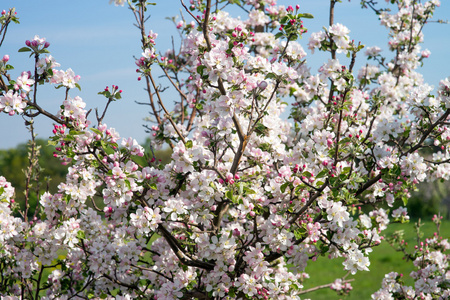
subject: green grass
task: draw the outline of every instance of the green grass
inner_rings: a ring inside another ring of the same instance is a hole
[[[347,279],[355,279],[352,283],[353,289],[348,296],[340,296],[329,288],[326,288],[302,295],[302,298],[309,298],[315,300],[326,300],[341,299],[350,300],[371,299],[370,295],[377,291],[381,286],[381,282],[385,274],[394,271],[404,274],[404,279],[407,285],[414,285],[409,275],[415,269],[411,262],[406,262],[403,258],[403,254],[394,250],[387,242],[383,242],[380,246],[375,247],[373,251],[369,256],[371,263],[369,272],[360,271],[353,276],[348,276]],[[325,257],[321,257],[315,262],[310,262],[305,272],[310,274],[310,279],[305,280],[304,287],[306,289],[333,282],[336,278],[343,277],[347,272],[343,270],[342,259],[331,260]],[[414,225],[414,221],[407,224],[392,224],[383,233],[386,237],[398,230],[404,230],[404,237],[408,244],[408,250],[412,250],[417,240]],[[436,226],[430,221],[420,228],[424,234],[422,240],[431,236],[436,230]],[[450,238],[450,221],[445,221],[441,224],[440,233],[443,238]]]

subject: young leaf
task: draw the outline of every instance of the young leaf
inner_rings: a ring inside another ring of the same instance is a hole
[[[31,52],[32,50],[30,48],[26,47],[23,47],[19,49],[18,52]]]

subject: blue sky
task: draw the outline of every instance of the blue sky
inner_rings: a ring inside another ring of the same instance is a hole
[[[15,68],[12,73],[14,79],[22,70],[32,70],[33,64],[26,53],[17,53],[18,49],[24,46],[25,40],[31,39],[36,35],[46,38],[51,44],[50,48],[51,54],[61,65],[60,69],[72,68],[76,74],[81,76],[80,84],[83,91],[71,90],[71,96],[80,96],[87,104],[87,108],[104,107],[106,99],[96,94],[108,85],[117,84],[123,91],[123,99],[112,104],[104,122],[118,131],[122,137],[132,136],[140,142],[145,140],[146,134],[142,126],[143,120],[148,114],[148,107],[137,105],[135,101],[146,102],[143,83],[137,81],[133,56],[141,56],[138,30],[133,25],[134,17],[127,8],[108,4],[109,0],[84,0],[72,1],[50,0],[2,0],[1,10],[16,6],[21,25],[14,24],[9,28],[7,37],[0,51],[0,57],[6,54],[10,54],[10,62]],[[359,0],[345,1],[337,4],[335,22],[343,23],[351,30],[350,37],[368,46],[378,45],[383,49],[387,48],[387,30],[380,26],[377,17],[371,10],[360,10]],[[437,86],[440,79],[450,76],[450,24],[441,24],[431,23],[425,29],[425,44],[421,47],[430,49],[431,55],[421,71],[428,83]],[[158,33],[157,46],[162,53],[171,47],[171,36],[173,36],[177,46],[178,34],[171,22],[165,17],[180,15],[181,4],[179,0],[154,0],[158,5],[149,7],[151,16],[146,27]],[[29,136],[19,116],[10,117],[5,114],[0,114],[0,149],[10,148],[27,141]],[[298,2],[287,0],[278,0],[279,4],[292,5],[299,3],[302,11],[312,13],[316,18],[303,21],[310,33],[321,30],[328,22],[328,0],[305,0]],[[50,87],[39,86],[39,104],[55,114],[64,97],[64,92]],[[35,121],[39,138],[46,138],[51,135],[52,123],[43,117],[37,117]],[[434,20],[441,19],[450,19],[450,2],[444,0],[436,12]],[[329,56],[314,55],[306,57],[313,73]],[[175,100],[176,94],[169,92],[164,94],[164,100],[168,105]],[[307,50],[308,33],[300,42]],[[168,86],[167,81],[161,80],[162,86]],[[183,11],[185,18],[189,20],[189,16]]]

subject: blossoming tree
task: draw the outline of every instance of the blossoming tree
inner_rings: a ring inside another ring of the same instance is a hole
[[[409,220],[405,209],[397,204],[406,202],[416,184],[427,179],[450,179],[450,80],[444,79],[435,93],[416,70],[430,53],[421,50],[422,28],[432,16],[439,1],[392,0],[393,11],[378,9],[373,1],[363,0],[362,5],[372,8],[389,31],[390,56],[382,56],[378,47],[366,48],[352,40],[346,27],[334,21],[334,6],[338,1],[331,0],[329,26],[322,31],[311,34],[307,43],[299,42],[312,15],[291,6],[278,6],[275,0],[217,1],[191,0],[188,6],[180,2],[189,18],[176,24],[183,37],[181,50],[158,54],[156,47],[157,34],[144,28],[150,5],[144,0],[130,0],[127,4],[135,16],[142,40],[142,55],[136,62],[138,75],[146,87],[155,125],[148,126],[154,147],[167,144],[173,149],[172,162],[162,166],[152,152],[148,153],[132,138],[121,139],[116,131],[103,122],[108,106],[122,96],[116,85],[101,92],[108,100],[103,113],[96,110],[91,122],[84,101],[75,95],[79,77],[70,69],[63,71],[49,52],[49,42],[37,36],[18,51],[30,53],[35,65],[13,80],[7,54],[0,63],[0,110],[11,116],[22,115],[32,129],[34,118],[42,114],[56,123],[49,143],[55,145],[55,156],[68,166],[67,180],[59,185],[58,193],[36,191],[39,200],[30,217],[28,200],[22,208],[13,200],[15,191],[6,178],[0,176],[0,294],[7,299],[297,299],[310,292],[301,285],[309,277],[303,270],[320,256],[344,257],[343,268],[350,273],[369,270],[371,249],[382,241],[381,233],[391,221],[402,222]],[[418,268],[415,287],[404,287],[396,273],[388,274],[380,289],[372,297],[376,299],[434,299],[450,297],[448,255],[449,244],[436,235],[412,255]],[[65,90],[58,113],[45,109],[38,96],[39,84],[52,84]],[[170,112],[151,70],[160,67],[180,97]],[[314,73],[308,68],[304,48],[329,53],[329,59]],[[2,44],[8,26],[18,19],[12,9],[2,12],[0,34]],[[217,6],[221,4],[236,4],[249,14],[244,18],[235,18]],[[351,288],[344,277],[326,286],[342,292]],[[27,185],[31,181],[36,164],[36,150],[31,150]],[[357,59],[368,62],[359,70],[353,70]],[[94,197],[101,197],[105,207],[100,210]],[[290,120],[281,118],[287,109]],[[432,149],[432,155],[424,153],[423,149]]]

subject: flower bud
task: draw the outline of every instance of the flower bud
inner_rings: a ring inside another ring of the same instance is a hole
[[[258,85],[258,86],[261,90],[265,90],[267,88],[268,84],[266,81],[261,81]]]

